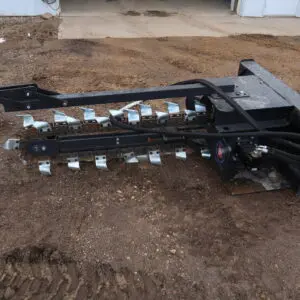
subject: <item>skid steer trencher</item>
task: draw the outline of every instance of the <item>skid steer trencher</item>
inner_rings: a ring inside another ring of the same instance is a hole
[[[240,63],[238,77],[187,80],[169,86],[117,91],[94,92],[75,94],[62,94],[42,89],[35,84],[0,87],[0,102],[6,112],[17,112],[23,119],[24,130],[18,135],[6,141],[3,147],[8,150],[19,150],[25,159],[37,164],[42,175],[51,175],[52,171],[51,165],[56,162],[65,162],[71,170],[80,170],[81,163],[92,160],[98,169],[109,169],[108,162],[112,159],[118,159],[130,164],[146,160],[155,165],[161,165],[163,155],[174,155],[177,159],[186,160],[189,148],[213,163],[233,194],[279,189],[292,187],[298,192],[300,185],[300,95],[253,60],[244,60]],[[27,112],[41,109],[54,109],[54,123],[37,120]],[[83,121],[67,115],[58,108],[79,106],[83,113]],[[107,115],[97,116],[94,105],[113,104],[120,107],[108,110]],[[164,102],[166,109],[155,111],[150,102],[155,99]],[[124,102],[129,103],[124,108]]]

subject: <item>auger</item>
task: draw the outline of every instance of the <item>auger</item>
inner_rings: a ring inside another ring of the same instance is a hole
[[[0,87],[0,101],[6,112],[23,111],[18,116],[22,117],[24,130],[17,136],[6,141],[3,146],[6,150],[20,150],[25,159],[37,164],[42,175],[51,175],[51,162],[65,162],[71,170],[79,170],[82,162],[93,161],[98,169],[108,170],[110,159],[119,159],[130,165],[147,160],[154,165],[162,165],[162,155],[173,154],[177,159],[186,160],[190,150],[213,162],[220,174],[223,180],[238,182],[247,186],[241,190],[231,192],[238,193],[285,188],[291,186],[298,190],[300,183],[300,124],[299,119],[300,95],[274,76],[268,71],[252,60],[244,60],[240,63],[238,77],[187,80],[169,86],[117,91],[94,92],[75,94],[62,94],[42,89],[35,84]],[[37,120],[27,111],[53,109],[54,123]],[[83,111],[83,120],[69,116],[58,108],[76,107]],[[97,114],[95,108],[86,106],[110,104],[115,106],[102,116]],[[166,108],[154,110],[150,101],[160,99]],[[126,106],[121,105],[126,102]]]

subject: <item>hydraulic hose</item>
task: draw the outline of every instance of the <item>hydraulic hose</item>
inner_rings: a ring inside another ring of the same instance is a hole
[[[275,148],[270,148],[270,154],[279,155],[281,155],[282,156],[290,159],[293,160],[300,162],[300,155],[292,154],[285,151],[280,150]]]
[[[232,107],[252,126],[255,131],[227,133],[217,133],[195,132],[180,132],[176,130],[168,130],[164,128],[146,128],[129,125],[119,121],[111,115],[110,120],[112,124],[120,128],[137,132],[146,133],[155,133],[170,136],[179,136],[189,138],[202,138],[207,139],[241,137],[264,137],[275,138],[282,138],[278,140],[282,144],[287,144],[296,148],[300,148],[298,144],[284,140],[283,138],[288,138],[300,140],[300,134],[292,132],[275,132],[263,130],[253,117],[242,108],[239,104],[235,102],[233,98],[226,94],[222,89],[205,79],[196,79],[179,82],[172,85],[201,84],[209,88],[227,102]],[[300,156],[276,149],[277,148],[272,148],[268,154],[279,160],[289,164],[300,164]]]
[[[272,139],[272,141],[278,145],[278,144],[281,145],[291,148],[293,148],[295,150],[300,151],[300,145],[294,142],[287,140],[279,138],[275,139]]]
[[[148,128],[138,127],[124,123],[119,121],[115,118],[111,116],[110,120],[113,125],[122,129],[129,130],[142,133],[152,133],[161,134],[169,136],[178,136],[190,138],[203,138],[207,139],[214,138],[221,138],[242,137],[246,137],[250,136],[257,137],[276,137],[296,139],[300,139],[300,134],[291,132],[283,132],[261,131],[245,132],[223,133],[217,133],[195,132],[180,132],[173,130],[169,130],[162,128]]]
[[[271,153],[270,152],[270,156],[273,157],[278,160],[289,165],[295,165],[300,166],[300,161],[298,160],[294,160],[288,157],[282,155]]]
[[[220,88],[214,84],[207,80],[203,79],[192,79],[194,80],[190,80],[179,82],[172,85],[176,85],[197,84],[201,84],[209,88],[219,96],[223,99],[241,115],[254,129],[258,131],[262,130],[262,129],[256,121],[256,120],[249,115],[249,113],[244,110],[238,103],[234,101],[234,99],[227,94]]]

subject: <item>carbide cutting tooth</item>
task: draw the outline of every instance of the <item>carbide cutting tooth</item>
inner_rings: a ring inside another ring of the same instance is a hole
[[[141,116],[143,117],[147,117],[152,116],[152,109],[150,105],[143,104],[139,104],[140,108]]]
[[[158,150],[152,150],[151,152],[150,150],[148,154],[150,163],[154,165],[160,165],[162,164],[160,155],[160,151]]]
[[[98,155],[96,156],[95,157],[95,164],[97,168],[97,169],[108,170],[107,163],[107,159],[106,155]]]
[[[192,110],[187,110],[186,108],[185,113],[185,121],[191,121],[195,120],[197,116],[197,112]]]
[[[206,111],[206,107],[198,102],[196,100],[195,102],[195,111],[198,113],[205,113]]]
[[[33,117],[31,116],[33,115],[27,114],[23,114],[25,115],[19,114],[15,116],[23,118],[23,127],[26,128],[33,126],[34,122],[35,122]]]
[[[122,110],[116,110],[113,109],[109,110],[110,115],[115,118],[118,118],[123,119],[124,117],[124,111]]]
[[[45,160],[47,161],[39,161],[39,170],[42,175],[51,176],[51,164],[49,160]]]
[[[87,121],[92,121],[96,119],[96,115],[94,109],[82,107],[79,108],[82,110],[83,110],[84,116],[84,120]]]
[[[28,128],[32,127],[44,132],[52,130],[48,122],[42,121],[35,121],[32,115],[28,114],[19,114],[18,117],[22,117],[23,119],[23,126],[24,128]]]
[[[168,113],[171,114],[179,114],[180,112],[180,107],[177,103],[169,102],[165,101],[166,106],[167,104]]]
[[[69,157],[71,158],[67,158],[68,167],[73,170],[80,170],[80,165],[79,158],[77,157]]]
[[[109,118],[110,117],[97,117],[95,113],[94,109],[89,108],[79,107],[83,110],[84,114],[84,120],[87,121],[95,121],[103,127],[107,127],[111,125]]]
[[[127,111],[128,117],[128,123],[131,124],[135,125],[136,124],[140,123],[140,116],[138,111],[130,109],[125,109],[126,113]]]
[[[73,124],[79,124],[80,122],[81,121],[77,119],[66,115],[65,113],[55,110],[53,110],[54,116],[54,122],[58,123],[62,123]]]
[[[103,127],[107,127],[111,126],[111,123],[109,117],[96,117],[95,119],[99,125],[100,124]]]
[[[203,149],[201,149],[201,154],[202,158],[204,158],[208,160],[211,159],[211,153],[209,149],[205,148]]]
[[[127,153],[123,155],[125,162],[129,164],[139,163],[139,161],[137,157],[135,156],[134,152],[129,152],[131,153]]]
[[[8,150],[18,150],[20,147],[20,139],[8,139],[3,145],[3,149]]]
[[[187,158],[187,154],[185,149],[183,148],[176,148],[175,151],[176,158],[182,160],[186,160]]]
[[[166,123],[169,118],[169,114],[165,112],[156,111],[157,121],[158,123],[163,124],[161,123]]]

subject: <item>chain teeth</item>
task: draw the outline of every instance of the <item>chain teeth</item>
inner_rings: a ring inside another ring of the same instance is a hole
[[[127,153],[123,155],[124,159],[127,164],[132,164],[139,163],[139,161],[137,157],[135,156],[134,152],[129,152],[131,153]]]
[[[18,150],[20,147],[20,139],[8,139],[3,145],[3,149],[8,150]]]
[[[119,128],[112,126],[109,116],[97,116],[94,109],[90,108],[80,107],[83,112],[84,121],[68,116],[63,112],[54,110],[54,119],[55,123],[49,123],[42,121],[35,121],[33,117],[29,114],[17,115],[23,118],[23,125],[26,129],[33,128],[37,129],[37,131],[28,130],[24,132],[23,139],[26,140],[31,138],[51,135],[56,136],[78,133],[81,134],[102,131],[106,131],[101,128],[112,128],[109,130],[119,130]],[[109,110],[109,114],[122,121],[132,125],[137,125],[141,124],[146,127],[152,127],[156,124],[163,126],[170,123],[170,126],[185,125],[190,122],[195,122],[198,116],[206,112],[206,107],[200,104],[195,104],[195,110],[186,110],[181,114],[178,104],[171,102],[165,102],[168,107],[168,112],[156,111],[154,115],[152,113],[152,109],[150,105],[137,103],[132,103],[140,106],[139,110],[124,108],[117,110],[113,109]],[[129,105],[125,107],[133,107]]]
[[[68,168],[72,169],[73,170],[80,170],[80,164],[78,156],[77,157],[73,157],[67,158]]]
[[[127,111],[128,117],[128,123],[134,125],[140,123],[140,116],[138,111],[136,110],[129,109],[125,109],[126,113]]]
[[[169,102],[165,101],[166,106],[167,104],[167,109],[169,114],[179,114],[180,112],[180,107],[177,103]]]
[[[33,117],[31,116],[33,115],[27,114],[19,114],[15,116],[23,118],[23,127],[25,128],[32,127],[34,123],[35,122]]]
[[[36,136],[48,137],[47,132],[52,135],[57,136],[73,133],[96,132],[101,129],[97,125],[98,123],[102,127],[112,127],[109,116],[97,116],[95,110],[91,108],[79,107],[83,112],[83,122],[73,117],[68,116],[64,112],[53,110],[54,116],[54,123],[49,124],[48,122],[40,121],[35,121],[32,115],[28,114],[17,115],[23,118],[23,124],[24,128],[34,128],[39,131],[27,131],[25,140],[15,139],[9,139],[4,143],[3,148],[7,150],[24,149],[25,142]],[[155,123],[164,126],[167,122],[171,125],[178,126],[184,122],[191,122],[197,120],[197,117],[206,112],[206,107],[199,102],[195,101],[195,110],[186,110],[181,114],[179,104],[171,102],[165,101],[167,108],[167,112],[161,111],[155,111],[154,116],[151,105],[141,103],[141,101],[137,101],[119,109],[113,109],[109,110],[109,114],[114,117],[130,124],[135,125],[142,123],[146,126],[155,126]],[[133,149],[127,149],[128,153],[118,153],[112,157],[124,159],[125,163],[132,164],[147,161],[154,165],[162,165],[161,155],[174,155],[174,148],[170,151],[155,149],[148,150],[144,149],[134,150],[137,152],[129,152]],[[86,155],[94,162],[97,169],[108,170],[107,162],[107,154],[100,154],[96,152],[83,153],[83,152],[58,156],[59,161],[67,162],[69,168],[73,170],[80,170],[80,161],[85,161]],[[42,175],[51,176],[51,164],[50,160],[40,160],[38,163],[39,170]],[[176,159],[183,160],[187,160],[187,153],[185,148],[178,145],[175,149],[175,155]],[[133,108],[139,105],[139,111]],[[110,156],[111,152],[106,153]],[[114,130],[119,128],[111,128]]]
[[[103,127],[111,127],[111,123],[109,117],[96,117],[95,119],[97,123],[101,125]]]
[[[108,170],[107,163],[107,159],[106,155],[98,155],[96,156],[95,157],[95,164],[97,168],[97,169]]]
[[[140,106],[140,112],[142,117],[148,117],[152,116],[152,109],[150,105],[142,104],[138,105]]]
[[[39,161],[39,170],[42,175],[51,176],[51,162],[48,160],[44,160],[46,161]]]
[[[148,152],[148,155],[150,163],[154,165],[160,165],[162,164],[160,155],[160,151],[158,150],[152,150]]]
[[[83,110],[84,118],[85,121],[92,121],[96,119],[96,115],[94,109],[82,107],[79,108],[82,110]]]
[[[95,121],[103,127],[107,127],[111,126],[111,124],[109,118],[110,117],[100,117],[96,116],[94,109],[88,108],[80,107],[81,110],[83,110],[84,116],[84,120],[89,122],[90,121]]]
[[[206,107],[203,105],[196,101],[195,102],[195,109],[196,113],[205,113],[206,111]]]
[[[187,155],[186,150],[185,148],[176,148],[175,151],[176,158],[180,160],[185,160],[187,159]]]
[[[109,111],[110,115],[115,118],[123,119],[124,117],[124,111],[122,110],[118,110],[112,109],[110,110]]]
[[[54,116],[54,122],[57,123],[66,123],[71,125],[76,124],[82,123],[77,119],[66,115],[65,113],[55,110],[53,110]]]
[[[126,164],[137,164],[143,162],[149,162],[153,165],[159,166],[162,165],[161,155],[174,155],[174,151],[161,151],[157,149],[149,150],[147,154],[142,154],[136,155],[134,151],[130,152],[117,154],[110,157],[117,159],[123,159]],[[106,154],[96,155],[94,156],[89,153],[86,153],[86,156],[73,156],[59,159],[58,162],[67,162],[69,169],[74,170],[80,170],[80,161],[89,162],[94,161],[97,169],[102,170],[109,170],[107,165],[108,159]],[[52,175],[51,168],[51,160],[42,160],[38,162],[39,170],[42,175],[50,176]],[[175,149],[175,155],[176,159],[185,161],[187,158],[187,153],[185,147],[179,147]]]
[[[185,110],[185,121],[193,121],[195,120],[197,116],[197,112],[192,110]]]
[[[28,128],[32,127],[43,132],[46,132],[51,131],[51,128],[48,122],[42,121],[35,121],[32,115],[28,114],[20,114],[15,116],[23,118],[23,127],[27,129]]]
[[[167,122],[169,118],[169,114],[165,112],[156,111],[157,121],[159,124],[163,124]]]

